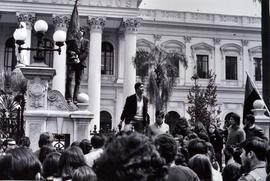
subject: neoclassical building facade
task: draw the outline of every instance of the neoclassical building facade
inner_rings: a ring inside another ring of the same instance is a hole
[[[185,55],[188,63],[187,70],[182,64],[178,64],[179,76],[167,109],[168,114],[167,119],[173,119],[177,116],[189,117],[186,111],[189,105],[187,99],[188,91],[193,83],[191,78],[194,73],[198,73],[200,85],[206,85],[208,80],[208,71],[216,72],[217,95],[218,105],[222,111],[220,116],[223,121],[229,113],[233,112],[242,117],[246,71],[260,89],[262,84],[260,26],[260,18],[254,17],[217,14],[209,14],[194,12],[184,12],[144,9],[139,9],[140,0],[80,0],[78,8],[80,19],[80,25],[87,29],[86,38],[90,40],[90,50],[87,62],[87,67],[84,72],[81,88],[81,92],[88,94],[89,98],[88,110],[95,114],[91,124],[91,130],[95,124],[98,128],[116,128],[119,122],[126,96],[134,93],[134,84],[138,78],[132,62],[137,49],[142,48],[148,49],[154,45],[161,45],[169,51],[179,51]],[[36,40],[33,25],[37,19],[42,19],[48,22],[49,26],[46,41],[46,47],[53,47],[52,36],[55,31],[59,29],[66,31],[68,22],[73,8],[74,0],[1,0],[0,5],[0,69],[2,73],[4,69],[12,70],[17,62],[16,51],[14,45],[13,33],[20,22],[25,22],[28,36],[24,46],[35,46]],[[56,75],[50,85],[51,89],[59,90],[64,95],[65,90],[66,58],[65,53],[60,54],[49,52],[45,53],[47,65],[56,69]],[[24,52],[24,62],[27,66],[33,62],[33,52]],[[151,121],[154,121],[154,107],[150,105],[149,112]],[[66,51],[64,46],[61,51]]]

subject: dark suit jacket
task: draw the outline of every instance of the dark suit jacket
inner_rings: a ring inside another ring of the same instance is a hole
[[[123,111],[121,115],[121,119],[122,121],[125,120],[125,124],[129,124],[132,119],[133,119],[136,114],[137,110],[137,101],[136,94],[134,94],[126,98],[125,106],[124,107]],[[148,115],[147,116],[148,110],[148,100],[144,95],[143,98],[143,120],[145,124],[149,124]]]
[[[80,51],[79,55],[80,63],[83,67],[86,67],[86,65],[85,61],[89,53],[89,42],[88,40],[83,38],[83,40],[82,38],[80,45],[81,43]]]

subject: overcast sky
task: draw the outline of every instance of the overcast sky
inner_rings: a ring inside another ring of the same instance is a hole
[[[254,0],[142,0],[142,2],[140,8],[149,9],[159,9],[168,10],[185,11],[200,12],[207,13],[228,14],[234,15],[253,16],[260,16],[260,5],[258,2],[254,2]]]

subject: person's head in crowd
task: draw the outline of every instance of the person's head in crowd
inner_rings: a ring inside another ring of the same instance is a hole
[[[162,134],[158,136],[157,136],[155,140],[154,141],[155,144],[158,152],[159,152],[160,156],[164,158],[166,161],[167,165],[170,165],[175,159],[177,151],[177,147],[176,142],[172,136],[168,134]]]
[[[189,132],[189,125],[187,119],[183,117],[178,117],[180,118],[176,121],[175,126],[175,127],[172,134],[173,134],[174,138],[175,137],[179,135],[182,135],[183,137],[187,135]]]
[[[230,118],[226,119],[224,121],[223,129],[226,130],[230,127],[231,123],[230,122]]]
[[[24,136],[20,138],[18,144],[18,146],[29,148],[31,143],[29,137],[25,136]]]
[[[44,159],[43,164],[43,176],[46,180],[50,177],[55,178],[59,177],[58,173],[59,167],[59,162],[61,154],[58,152],[53,152],[49,154],[48,154],[46,158]]]
[[[207,130],[208,134],[210,135],[215,134],[215,133],[217,130],[217,128],[215,124],[210,124]]]
[[[64,179],[71,179],[73,173],[75,169],[80,168],[78,167],[86,165],[86,163],[83,152],[82,151],[79,147],[75,146],[73,146],[63,151],[60,158],[59,163],[59,169],[60,173],[59,175]]]
[[[191,140],[199,137],[198,136],[195,132],[190,132],[190,133],[183,137],[183,142],[182,147],[187,148],[190,141]]]
[[[95,134],[91,139],[91,144],[94,149],[97,149],[102,148],[105,142],[105,140],[103,136],[99,134]]]
[[[131,133],[119,135],[110,141],[101,157],[96,161],[93,167],[97,175],[99,181],[159,181],[164,180],[167,175],[167,170],[165,160],[161,158],[154,145],[149,138],[139,133],[135,132],[131,132]]]
[[[164,121],[164,118],[165,114],[163,110],[158,110],[157,112],[156,110],[155,117],[156,117],[155,121],[157,125],[162,125]]]
[[[17,180],[33,180],[37,179],[37,177],[41,172],[41,164],[32,151],[27,148],[22,147],[18,147],[7,151],[7,154],[9,154],[12,156],[11,165],[12,165],[11,170],[11,175],[12,179]]]
[[[188,147],[189,158],[190,158],[197,154],[207,154],[208,152],[208,147],[205,141],[199,138],[195,138],[197,139],[193,139],[189,142]]]
[[[209,137],[207,133],[208,132],[202,131],[198,133],[198,137],[203,140],[207,142],[209,142]]]
[[[9,180],[13,178],[11,177],[10,172],[12,167],[11,163],[12,165],[12,155],[8,154],[6,155],[1,155],[0,158],[0,180]]]
[[[53,152],[56,152],[56,149],[53,147],[48,145],[44,145],[44,146],[40,148],[39,159],[42,164],[47,155]]]
[[[234,148],[231,146],[226,146],[224,150],[223,151],[225,158],[225,163],[227,166],[227,162],[230,160],[233,160],[234,159],[233,154],[234,156]]]
[[[187,166],[188,161],[189,157],[189,155],[187,149],[185,149],[181,147],[180,146],[177,150],[177,153],[175,159],[175,165],[178,165]]]
[[[202,132],[207,133],[206,128],[202,122],[200,121],[199,121],[195,123],[194,132],[197,134],[202,133],[204,133]]]
[[[241,176],[241,166],[240,164],[235,162],[236,163],[231,163],[226,166],[225,167],[222,172],[222,175],[223,181],[238,181],[238,180]]]
[[[3,143],[4,152],[5,151],[9,151],[7,150],[13,149],[17,147],[16,142],[13,138],[6,138]]]
[[[38,144],[40,148],[45,145],[52,145],[52,143],[54,139],[53,134],[49,132],[45,132],[41,134],[39,138]]]
[[[91,143],[88,139],[84,139],[80,142],[79,146],[82,150],[84,154],[85,155],[89,153],[91,149]]]
[[[197,154],[190,158],[190,159],[188,163],[189,168],[191,168],[198,176],[201,181],[212,181],[212,169],[211,164],[209,159],[206,155],[202,154]]]
[[[137,84],[136,82],[134,86],[135,90],[135,91],[138,96],[142,96],[144,92],[144,84],[140,82],[137,82]]]
[[[80,142],[79,141],[76,141],[72,142],[73,143],[69,146],[74,147],[75,146],[80,147]]]
[[[72,177],[72,181],[97,181],[97,177],[94,171],[93,171],[91,167],[87,166],[83,166],[78,168],[77,168],[74,173]]]
[[[262,139],[258,137],[253,137],[253,138],[245,140],[242,144],[242,152],[241,157],[242,165],[243,165],[246,172],[247,174],[253,166],[257,164],[261,161],[265,161],[266,159],[266,153],[268,146],[268,145],[267,141]]]
[[[233,113],[230,115],[229,121],[231,126],[236,127],[234,126],[239,126],[240,124],[240,118],[237,114]]]
[[[255,121],[255,119],[254,115],[250,114],[249,114],[245,116],[244,121],[244,125],[248,128],[254,125]]]

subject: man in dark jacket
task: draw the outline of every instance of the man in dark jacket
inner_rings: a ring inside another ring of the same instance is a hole
[[[143,95],[144,89],[144,85],[141,83],[136,83],[134,87],[136,93],[126,98],[125,106],[121,115],[121,120],[119,124],[120,128],[121,127],[123,120],[125,123],[125,127],[133,126],[134,130],[141,133],[145,133],[146,129],[146,127],[149,123],[148,116],[147,111],[148,113],[148,99]]]
[[[265,140],[269,140],[268,139],[265,135],[263,130],[259,127],[254,124],[255,123],[255,119],[254,115],[250,114],[246,115],[246,116],[244,120],[245,125],[244,130],[246,134],[246,139],[253,138],[253,137],[257,137],[261,138]]]
[[[82,36],[81,37],[78,49],[76,48],[73,49],[71,45],[73,43],[67,44],[67,64],[66,83],[66,88],[65,97],[68,103],[72,101],[72,94],[71,85],[73,77],[74,72],[75,74],[75,83],[73,95],[73,101],[76,105],[77,101],[77,97],[79,92],[80,84],[84,68],[86,67],[86,59],[89,53],[89,41],[83,37],[85,33],[85,30],[81,28],[80,31]]]

